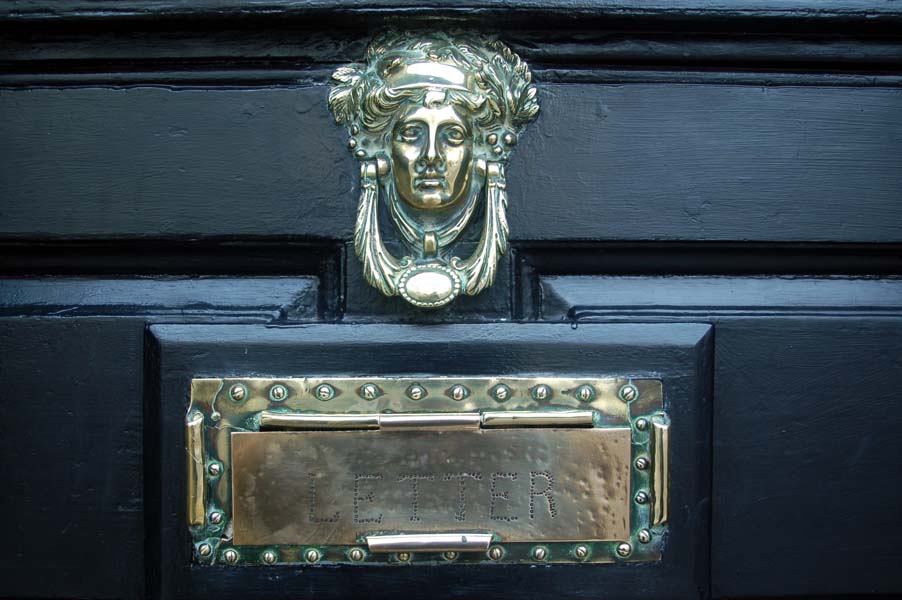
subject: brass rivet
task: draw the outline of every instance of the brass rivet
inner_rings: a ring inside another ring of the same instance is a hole
[[[515,144],[517,140],[515,135],[513,133],[509,132],[504,135],[503,139],[505,143],[506,144],[510,146]]]
[[[642,431],[646,430],[648,426],[648,422],[647,419],[641,418],[641,419],[636,420],[635,425],[638,430]]]
[[[535,560],[540,561],[544,561],[547,556],[547,550],[543,547],[539,546],[532,549],[532,556]]]
[[[493,149],[493,153],[496,155],[500,155],[503,153],[503,149],[499,146],[495,146]]]
[[[419,384],[415,383],[408,387],[406,393],[408,397],[412,400],[417,401],[421,400],[427,396],[427,392],[425,388]]]
[[[233,549],[228,549],[223,553],[223,557],[226,562],[230,564],[236,564],[239,558],[239,555],[237,551]]]
[[[638,389],[632,384],[626,384],[621,387],[618,393],[618,395],[622,401],[626,402],[630,402],[638,398],[639,394]]]
[[[461,401],[465,399],[469,396],[469,390],[466,386],[459,384],[455,384],[450,390],[450,396],[453,400],[457,401]]]
[[[458,552],[452,551],[448,551],[443,553],[443,557],[447,560],[449,561],[453,561],[457,559],[459,555]]]
[[[617,554],[622,557],[626,557],[630,555],[632,551],[632,548],[630,544],[625,542],[623,542],[617,545]]]
[[[366,152],[363,150],[359,150],[355,152],[355,156],[358,158],[363,158],[366,156]]]
[[[223,520],[223,514],[220,512],[211,512],[209,516],[209,521],[213,524],[220,524]]]
[[[486,140],[488,144],[493,145],[497,142],[498,138],[497,134],[493,133],[487,136]]]
[[[649,468],[650,462],[648,458],[644,457],[638,457],[635,462],[635,467],[639,470],[645,470]]]
[[[381,395],[381,391],[379,387],[372,383],[367,383],[362,385],[358,391],[358,395],[365,400],[373,400],[377,398]]]
[[[651,532],[647,529],[643,529],[638,532],[637,537],[640,542],[644,544],[649,543],[652,538]]]
[[[315,563],[320,560],[320,554],[318,550],[310,548],[306,551],[304,556],[306,561],[309,563]]]
[[[552,389],[548,385],[544,384],[540,384],[535,386],[532,390],[532,395],[533,399],[540,402],[548,400],[552,397],[553,393]]]
[[[363,550],[359,548],[354,548],[349,551],[348,555],[351,561],[357,562],[361,561],[365,557]]]
[[[401,552],[397,554],[397,556],[398,560],[402,562],[407,562],[411,560],[411,554],[407,552]]]
[[[352,125],[350,130],[352,135],[357,135],[359,132],[359,127],[356,125]]]
[[[240,384],[235,384],[230,388],[229,395],[232,400],[236,402],[242,402],[246,398],[247,394],[247,389],[244,385]]]
[[[269,393],[271,400],[278,402],[283,400],[288,396],[288,392],[287,388],[281,384],[277,384],[272,386]]]
[[[277,560],[277,553],[271,550],[267,550],[263,552],[261,557],[263,562],[266,564],[274,564]]]
[[[643,491],[641,491],[636,494],[635,499],[636,502],[643,505],[649,502],[650,498],[648,494]]]
[[[493,560],[500,560],[504,555],[504,549],[499,546],[492,546],[488,551],[488,557]]]
[[[593,386],[585,384],[578,387],[575,393],[576,398],[582,402],[590,402],[594,400],[596,396],[596,392]]]
[[[335,389],[331,385],[323,383],[317,386],[314,391],[316,398],[322,401],[327,401],[332,399],[335,395]]]
[[[222,471],[222,467],[221,463],[213,462],[208,467],[208,472],[210,476],[215,477],[219,476]]]
[[[357,145],[357,140],[353,138],[350,138],[347,143],[350,150],[353,150]]]
[[[511,394],[511,390],[507,385],[503,384],[497,384],[491,391],[491,397],[498,402],[504,402],[510,398]]]
[[[200,556],[207,557],[212,554],[212,547],[209,543],[203,542],[198,547],[198,553]]]
[[[579,559],[585,559],[589,554],[589,550],[587,546],[583,545],[577,545],[574,550],[574,555]]]

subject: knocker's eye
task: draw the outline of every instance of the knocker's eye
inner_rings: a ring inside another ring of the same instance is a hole
[[[415,125],[408,125],[401,128],[398,136],[400,141],[411,143],[417,142],[421,138],[422,132],[422,127]]]
[[[456,127],[451,127],[445,130],[444,135],[447,142],[452,145],[460,145],[464,143],[465,139],[465,133],[463,129],[459,127],[455,126]]]

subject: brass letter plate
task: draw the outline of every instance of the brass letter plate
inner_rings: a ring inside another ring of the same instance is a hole
[[[382,564],[475,562],[504,563],[658,561],[668,514],[669,421],[663,410],[662,388],[659,380],[616,378],[396,378],[196,379],[192,385],[192,401],[186,418],[188,517],[197,561],[203,564],[366,563]]]

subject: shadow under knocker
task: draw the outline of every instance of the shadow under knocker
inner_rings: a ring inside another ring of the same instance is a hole
[[[446,305],[461,293],[476,295],[494,283],[498,261],[508,246],[507,199],[504,165],[523,128],[537,116],[536,90],[527,65],[502,42],[477,34],[391,32],[374,40],[367,50],[366,63],[344,66],[335,71],[329,105],[337,122],[350,130],[349,148],[360,161],[360,194],[354,243],[367,281],[387,296],[400,295],[415,306],[430,308]],[[389,215],[411,253],[398,260],[383,243],[378,221],[380,198],[386,203]],[[454,255],[453,246],[482,204],[485,216],[479,243],[471,256],[463,258]]]

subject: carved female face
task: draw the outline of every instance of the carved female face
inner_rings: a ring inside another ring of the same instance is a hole
[[[466,196],[469,189],[473,147],[471,125],[463,112],[451,105],[414,105],[407,109],[398,120],[392,133],[391,154],[394,178],[398,194],[405,203],[417,209],[438,209],[453,205]]]

